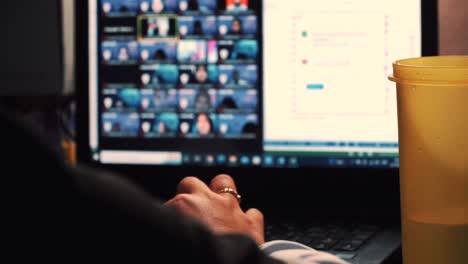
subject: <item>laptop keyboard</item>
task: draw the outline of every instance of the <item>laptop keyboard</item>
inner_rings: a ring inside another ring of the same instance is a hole
[[[288,240],[298,242],[311,247],[317,250],[326,251],[331,251],[352,252],[356,251],[364,245],[368,241],[379,231],[379,227],[371,225],[356,225],[352,226],[332,225],[310,225],[284,224],[266,224],[265,236],[267,241],[276,240]]]

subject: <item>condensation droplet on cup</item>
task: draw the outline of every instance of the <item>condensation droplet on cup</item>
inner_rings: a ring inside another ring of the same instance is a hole
[[[412,92],[416,92],[416,87],[414,86],[412,86],[411,89]]]
[[[421,147],[418,148],[418,153],[422,153],[423,152],[423,148]]]

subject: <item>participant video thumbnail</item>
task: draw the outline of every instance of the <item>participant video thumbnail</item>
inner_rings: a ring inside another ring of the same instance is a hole
[[[215,137],[217,133],[216,120],[216,115],[202,112],[203,113],[190,113],[180,114],[179,126],[178,133],[180,137],[198,138],[205,137]]]
[[[242,62],[253,63],[256,61],[258,54],[258,42],[255,40],[240,40],[236,41],[230,40],[222,40],[218,42],[219,63],[231,63]]]
[[[177,89],[159,89],[155,90],[151,89],[142,89],[141,92],[140,110],[144,112],[175,112],[177,109]]]
[[[138,33],[139,39],[151,39],[172,38],[176,38],[176,16],[166,15],[147,15],[138,17]]]
[[[217,122],[216,115],[202,112],[202,113],[195,114],[192,125],[190,126],[192,127],[191,134],[192,137],[213,137],[216,135],[217,131],[216,122]]]
[[[203,40],[184,40],[179,42],[178,47],[178,61],[184,63],[205,63],[207,56],[207,42]]]
[[[176,113],[172,113],[170,112],[168,113],[162,113],[158,114],[156,119],[155,126],[157,126],[157,130],[160,135],[163,136],[173,136],[177,135],[179,127],[179,117]]]
[[[134,137],[138,136],[139,128],[140,124],[139,113],[121,113],[113,112],[111,113],[102,113],[102,132],[103,136],[110,137]]]
[[[169,14],[173,14],[177,12],[178,8],[178,0],[140,0],[140,12],[144,13]]]
[[[256,114],[219,114],[218,117],[218,129],[220,136],[227,138],[251,138],[255,137],[258,133],[258,118]]]
[[[257,107],[258,103],[258,97],[257,90],[251,89],[223,89],[218,91],[217,100],[218,100],[217,111],[220,113],[231,113],[235,112],[248,113],[252,113],[256,112]]]
[[[178,100],[178,107],[180,112],[214,112],[216,103],[216,89],[184,89],[179,91]]]
[[[235,88],[243,87],[246,88],[253,88],[256,86],[258,79],[258,71],[256,65],[219,65],[218,69],[219,73],[218,79],[220,87]]]
[[[198,65],[179,65],[179,83],[178,88],[191,88],[203,86],[210,86],[217,82],[218,77],[218,73],[217,66],[213,65],[200,64]]]
[[[103,92],[103,101],[102,99],[103,104],[102,106],[104,111],[129,111],[134,112],[138,109],[140,100],[141,99],[141,95],[139,90],[135,88],[124,88],[120,89],[104,89]]]
[[[140,61],[143,63],[175,63],[177,60],[177,42],[169,41],[158,41],[154,42],[140,42]]]
[[[195,118],[195,114],[191,113],[186,113],[184,114],[180,114],[179,116],[178,135],[181,137],[186,137],[191,134],[193,123]]]
[[[254,37],[257,33],[257,17],[252,15],[248,16],[237,16],[239,17],[231,16],[222,16],[218,17],[217,23],[218,33],[221,38],[230,39],[237,39],[241,37]]]
[[[226,12],[231,13],[241,13],[249,11],[249,0],[226,0]],[[251,0],[253,1],[255,0]]]
[[[179,77],[179,73],[177,65],[169,64],[160,64],[155,65],[140,65],[141,72],[140,76],[141,86],[148,88],[176,88],[178,81]]]
[[[174,113],[163,113],[159,114],[149,113],[142,113],[140,119],[140,136],[145,138],[156,137],[174,137],[177,135],[178,127],[178,121],[179,123],[178,115]]]
[[[138,10],[138,0],[103,0],[102,3],[102,12],[107,16],[119,16],[132,15],[136,15],[136,14]]]
[[[152,113],[144,113],[140,115],[140,119],[139,136],[142,137],[155,137],[159,136],[159,134],[156,126],[155,125],[156,114]]]
[[[217,8],[217,0],[179,0],[179,12],[183,14],[200,13],[204,13],[204,14],[208,13],[211,14],[215,12]]]
[[[103,64],[116,65],[123,65],[136,64],[138,56],[138,43],[135,41],[103,41],[102,44],[102,60]]]
[[[213,40],[209,41],[208,40],[208,45],[207,50],[208,48],[208,57],[207,62],[210,63],[217,63],[218,61],[218,51],[217,42]]]
[[[182,16],[178,18],[178,30],[180,38],[213,38],[217,33],[216,24],[217,26],[216,17],[214,16]]]
[[[110,111],[121,108],[123,106],[123,102],[121,102],[116,89],[105,89],[103,91],[102,108],[104,112]]]

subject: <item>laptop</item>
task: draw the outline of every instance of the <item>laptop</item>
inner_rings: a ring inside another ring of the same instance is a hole
[[[437,54],[437,0],[404,0],[390,1],[352,0],[333,1],[269,0],[89,0],[77,2],[77,26],[78,157],[82,162],[117,171],[159,198],[165,199],[174,195],[176,185],[184,176],[195,175],[206,181],[219,173],[227,173],[233,176],[243,197],[243,208],[258,207],[266,214],[266,239],[289,239],[335,254],[352,263],[387,263],[396,257],[401,242],[399,229],[398,142],[396,88],[386,79],[392,70],[392,62],[398,59]]]

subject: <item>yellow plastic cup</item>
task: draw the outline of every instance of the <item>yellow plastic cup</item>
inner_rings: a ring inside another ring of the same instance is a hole
[[[468,264],[468,56],[440,56],[438,57],[424,57],[397,61],[393,64],[394,74],[388,78],[397,83],[397,95],[400,153],[400,179],[402,226],[403,259],[405,264],[438,264],[443,263]]]

